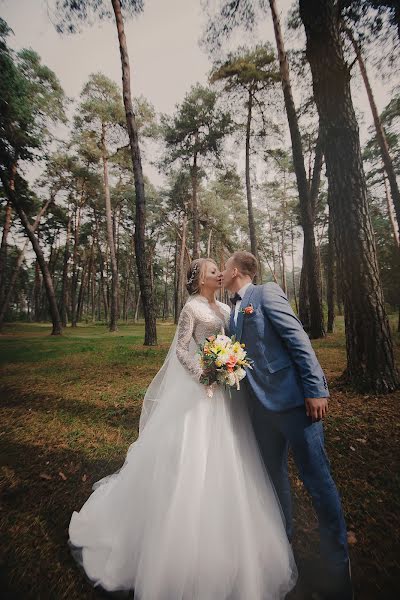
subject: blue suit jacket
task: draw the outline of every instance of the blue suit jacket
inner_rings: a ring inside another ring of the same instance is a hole
[[[262,285],[249,285],[241,302],[241,310],[252,304],[253,310],[252,315],[239,312],[236,327],[233,320],[234,308],[231,312],[230,325],[230,335],[235,334],[237,339],[245,343],[249,358],[253,360],[253,369],[247,369],[247,376],[245,380],[258,400],[269,410],[278,412],[287,410],[304,404],[304,397],[329,397],[326,379],[308,337],[299,320],[293,311],[283,290],[275,282]]]

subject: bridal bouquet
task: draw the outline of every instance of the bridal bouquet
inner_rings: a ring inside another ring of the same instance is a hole
[[[220,334],[208,337],[199,347],[198,352],[200,355],[200,364],[203,370],[203,374],[200,381],[205,385],[210,386],[215,383],[223,384],[231,387],[234,386],[239,390],[240,386],[239,382],[247,375],[244,367],[252,368],[251,361],[247,356],[245,349],[245,345],[235,340],[235,336],[230,337]]]

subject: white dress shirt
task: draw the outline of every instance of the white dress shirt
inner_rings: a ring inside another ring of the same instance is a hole
[[[237,319],[241,304],[241,300],[237,300],[235,307],[234,320],[235,326],[237,323]],[[251,282],[247,282],[237,293],[241,296],[242,300],[247,289],[251,284]]]

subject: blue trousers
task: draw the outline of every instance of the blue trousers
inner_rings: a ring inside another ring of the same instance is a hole
[[[289,540],[292,538],[293,530],[291,496],[287,460],[290,446],[300,478],[311,497],[319,523],[321,557],[333,571],[341,571],[348,562],[347,532],[339,495],[330,471],[330,464],[324,446],[323,421],[313,423],[311,418],[307,417],[304,405],[284,412],[274,412],[267,410],[255,396],[249,393],[249,408],[255,433],[263,459],[279,498],[286,521],[286,529]]]

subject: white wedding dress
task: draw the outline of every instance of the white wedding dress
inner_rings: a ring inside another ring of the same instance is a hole
[[[108,591],[134,590],[136,600],[274,600],[283,598],[296,582],[297,573],[291,547],[286,536],[281,509],[261,459],[247,410],[244,391],[232,393],[219,386],[211,399],[199,381],[201,371],[195,349],[207,336],[223,331],[229,319],[229,306],[218,302],[222,319],[213,311],[206,298],[196,295],[189,298],[182,311],[174,340],[163,366],[150,385],[142,409],[138,439],[130,446],[121,469],[95,483],[92,493],[79,512],[73,512],[69,527],[69,546],[94,587],[98,585]]]

